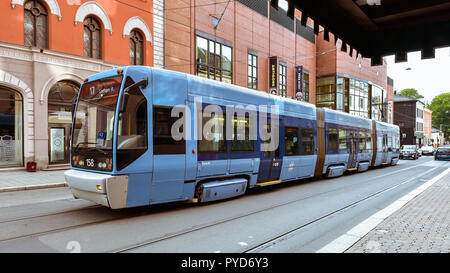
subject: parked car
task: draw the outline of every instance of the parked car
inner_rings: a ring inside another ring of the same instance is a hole
[[[446,160],[450,160],[450,147],[446,146],[447,147],[441,147],[437,148],[436,152],[435,153],[434,158],[435,160],[439,160],[443,159]]]
[[[424,146],[421,148],[422,154],[423,155],[433,155],[434,153],[434,147],[432,146]]]
[[[421,148],[417,145],[416,144],[416,148],[418,152],[418,156],[421,157],[422,156],[422,152]]]
[[[400,158],[402,159],[407,158],[418,159],[420,155],[419,154],[418,147],[415,145],[402,145],[400,151]]]

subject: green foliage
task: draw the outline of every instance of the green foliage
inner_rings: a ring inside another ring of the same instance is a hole
[[[447,92],[434,97],[431,103],[428,108],[433,111],[432,116],[432,123],[434,128],[440,129],[444,132],[446,137],[450,137],[450,92]]]
[[[418,91],[416,89],[412,88],[407,88],[400,91],[400,95],[406,97],[410,98],[421,99],[425,97],[421,95],[420,95]]]

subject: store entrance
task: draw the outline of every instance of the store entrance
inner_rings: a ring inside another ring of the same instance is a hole
[[[51,88],[48,98],[48,144],[49,164],[66,164],[70,162],[70,140],[73,110],[72,108],[78,94],[79,89],[79,85],[71,81],[60,81]]]

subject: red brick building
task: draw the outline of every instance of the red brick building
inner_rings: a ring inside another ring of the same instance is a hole
[[[300,21],[301,13],[296,11],[294,20],[290,19],[282,7],[283,1],[280,0],[280,8],[276,11],[267,0],[238,0],[229,2],[217,0],[174,0],[165,2],[165,53],[164,68],[175,70],[223,81],[295,99],[298,91],[303,91],[303,100],[321,107],[327,107],[374,119],[392,122],[392,109],[393,89],[388,89],[386,62],[379,66],[371,66],[370,59],[362,58],[354,52],[350,57],[350,49],[341,50],[341,41],[335,42],[332,35],[329,42],[324,40],[323,33],[314,34],[311,19],[303,27]],[[297,80],[303,80],[303,90],[297,90]]]
[[[310,26],[302,27],[298,19],[294,20],[287,17],[285,10],[271,8],[267,0],[241,0],[226,2],[218,0],[174,0],[165,2],[166,7],[165,20],[165,68],[208,77],[264,91],[269,91],[269,57],[276,57],[275,69],[277,74],[275,86],[277,94],[288,97],[295,98],[295,66],[303,66],[303,70],[305,86],[305,96],[310,103],[315,103],[316,56],[316,38]],[[179,8],[184,6],[192,8]]]
[[[133,64],[154,65],[154,56],[158,54],[154,45],[153,17],[154,1],[134,0],[113,1],[107,0],[1,0],[0,6],[0,70],[0,168],[24,168],[29,161],[36,161],[39,169],[47,168],[50,164],[54,167],[67,164],[69,155],[69,145],[72,109],[72,103],[84,78],[88,76],[117,66]]]

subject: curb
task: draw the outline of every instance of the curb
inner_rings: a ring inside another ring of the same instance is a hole
[[[52,184],[32,185],[20,186],[16,186],[0,188],[0,193],[5,192],[9,192],[19,191],[32,190],[43,189],[52,188],[65,187],[69,186],[65,183],[54,183]]]

